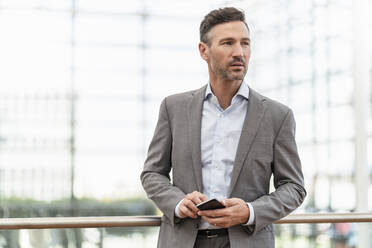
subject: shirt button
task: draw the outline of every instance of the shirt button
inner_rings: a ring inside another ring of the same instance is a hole
[[[219,114],[219,117],[223,118],[221,117],[225,116],[223,114]]]

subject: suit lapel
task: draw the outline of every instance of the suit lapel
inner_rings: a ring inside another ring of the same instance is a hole
[[[237,150],[233,168],[229,190],[229,195],[231,195],[233,189],[236,183],[246,157],[251,147],[263,117],[266,107],[264,103],[265,99],[263,98],[257,93],[250,88],[250,91],[247,110]]]
[[[200,89],[194,92],[193,96],[190,102],[188,107],[189,111],[188,116],[189,126],[188,124],[189,132],[188,138],[191,150],[193,164],[194,178],[196,178],[196,182],[197,186],[199,192],[203,192],[202,185],[202,174],[201,151],[201,126],[202,110],[206,89],[206,85]]]

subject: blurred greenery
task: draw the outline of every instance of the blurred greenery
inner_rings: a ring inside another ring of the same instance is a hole
[[[69,199],[70,198],[56,200],[51,202],[39,201],[29,198],[23,198],[11,197],[9,198],[2,198],[0,202],[0,214],[2,218],[15,218],[44,217],[97,216],[123,216],[146,215],[156,215],[158,210],[152,202],[142,197],[137,197],[121,199],[97,199],[91,198]],[[101,235],[105,233],[109,235],[122,236],[130,236],[134,234],[138,234],[144,237],[150,232],[150,228],[136,227],[128,228],[105,228],[97,229]],[[60,238],[66,239],[63,243],[67,243],[67,236],[73,235],[77,247],[81,247],[83,239],[83,229],[60,229],[59,231],[55,230],[53,232],[57,233]],[[19,247],[18,243],[19,237],[19,230],[0,230],[0,237],[5,240],[9,247]],[[64,245],[63,247],[68,247]]]
[[[145,215],[155,215],[157,210],[154,204],[150,201],[141,197],[137,197],[121,199],[102,199],[104,200],[90,198],[70,199],[69,198],[56,200],[49,202],[36,200],[28,198],[21,198],[12,197],[8,198],[2,198],[0,202],[0,217],[7,218],[43,217],[70,216],[122,216]]]

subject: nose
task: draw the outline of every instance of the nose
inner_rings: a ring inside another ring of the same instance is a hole
[[[233,47],[233,52],[232,56],[235,57],[239,57],[239,58],[243,57],[243,46],[242,48],[241,44],[235,44],[234,49]]]

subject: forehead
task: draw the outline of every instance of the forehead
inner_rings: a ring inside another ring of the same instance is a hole
[[[210,30],[209,35],[210,39],[215,39],[219,40],[225,38],[225,37],[229,37],[237,39],[249,38],[250,37],[249,32],[246,26],[243,22],[239,21],[234,21],[232,22],[228,22],[219,24],[215,26]]]

